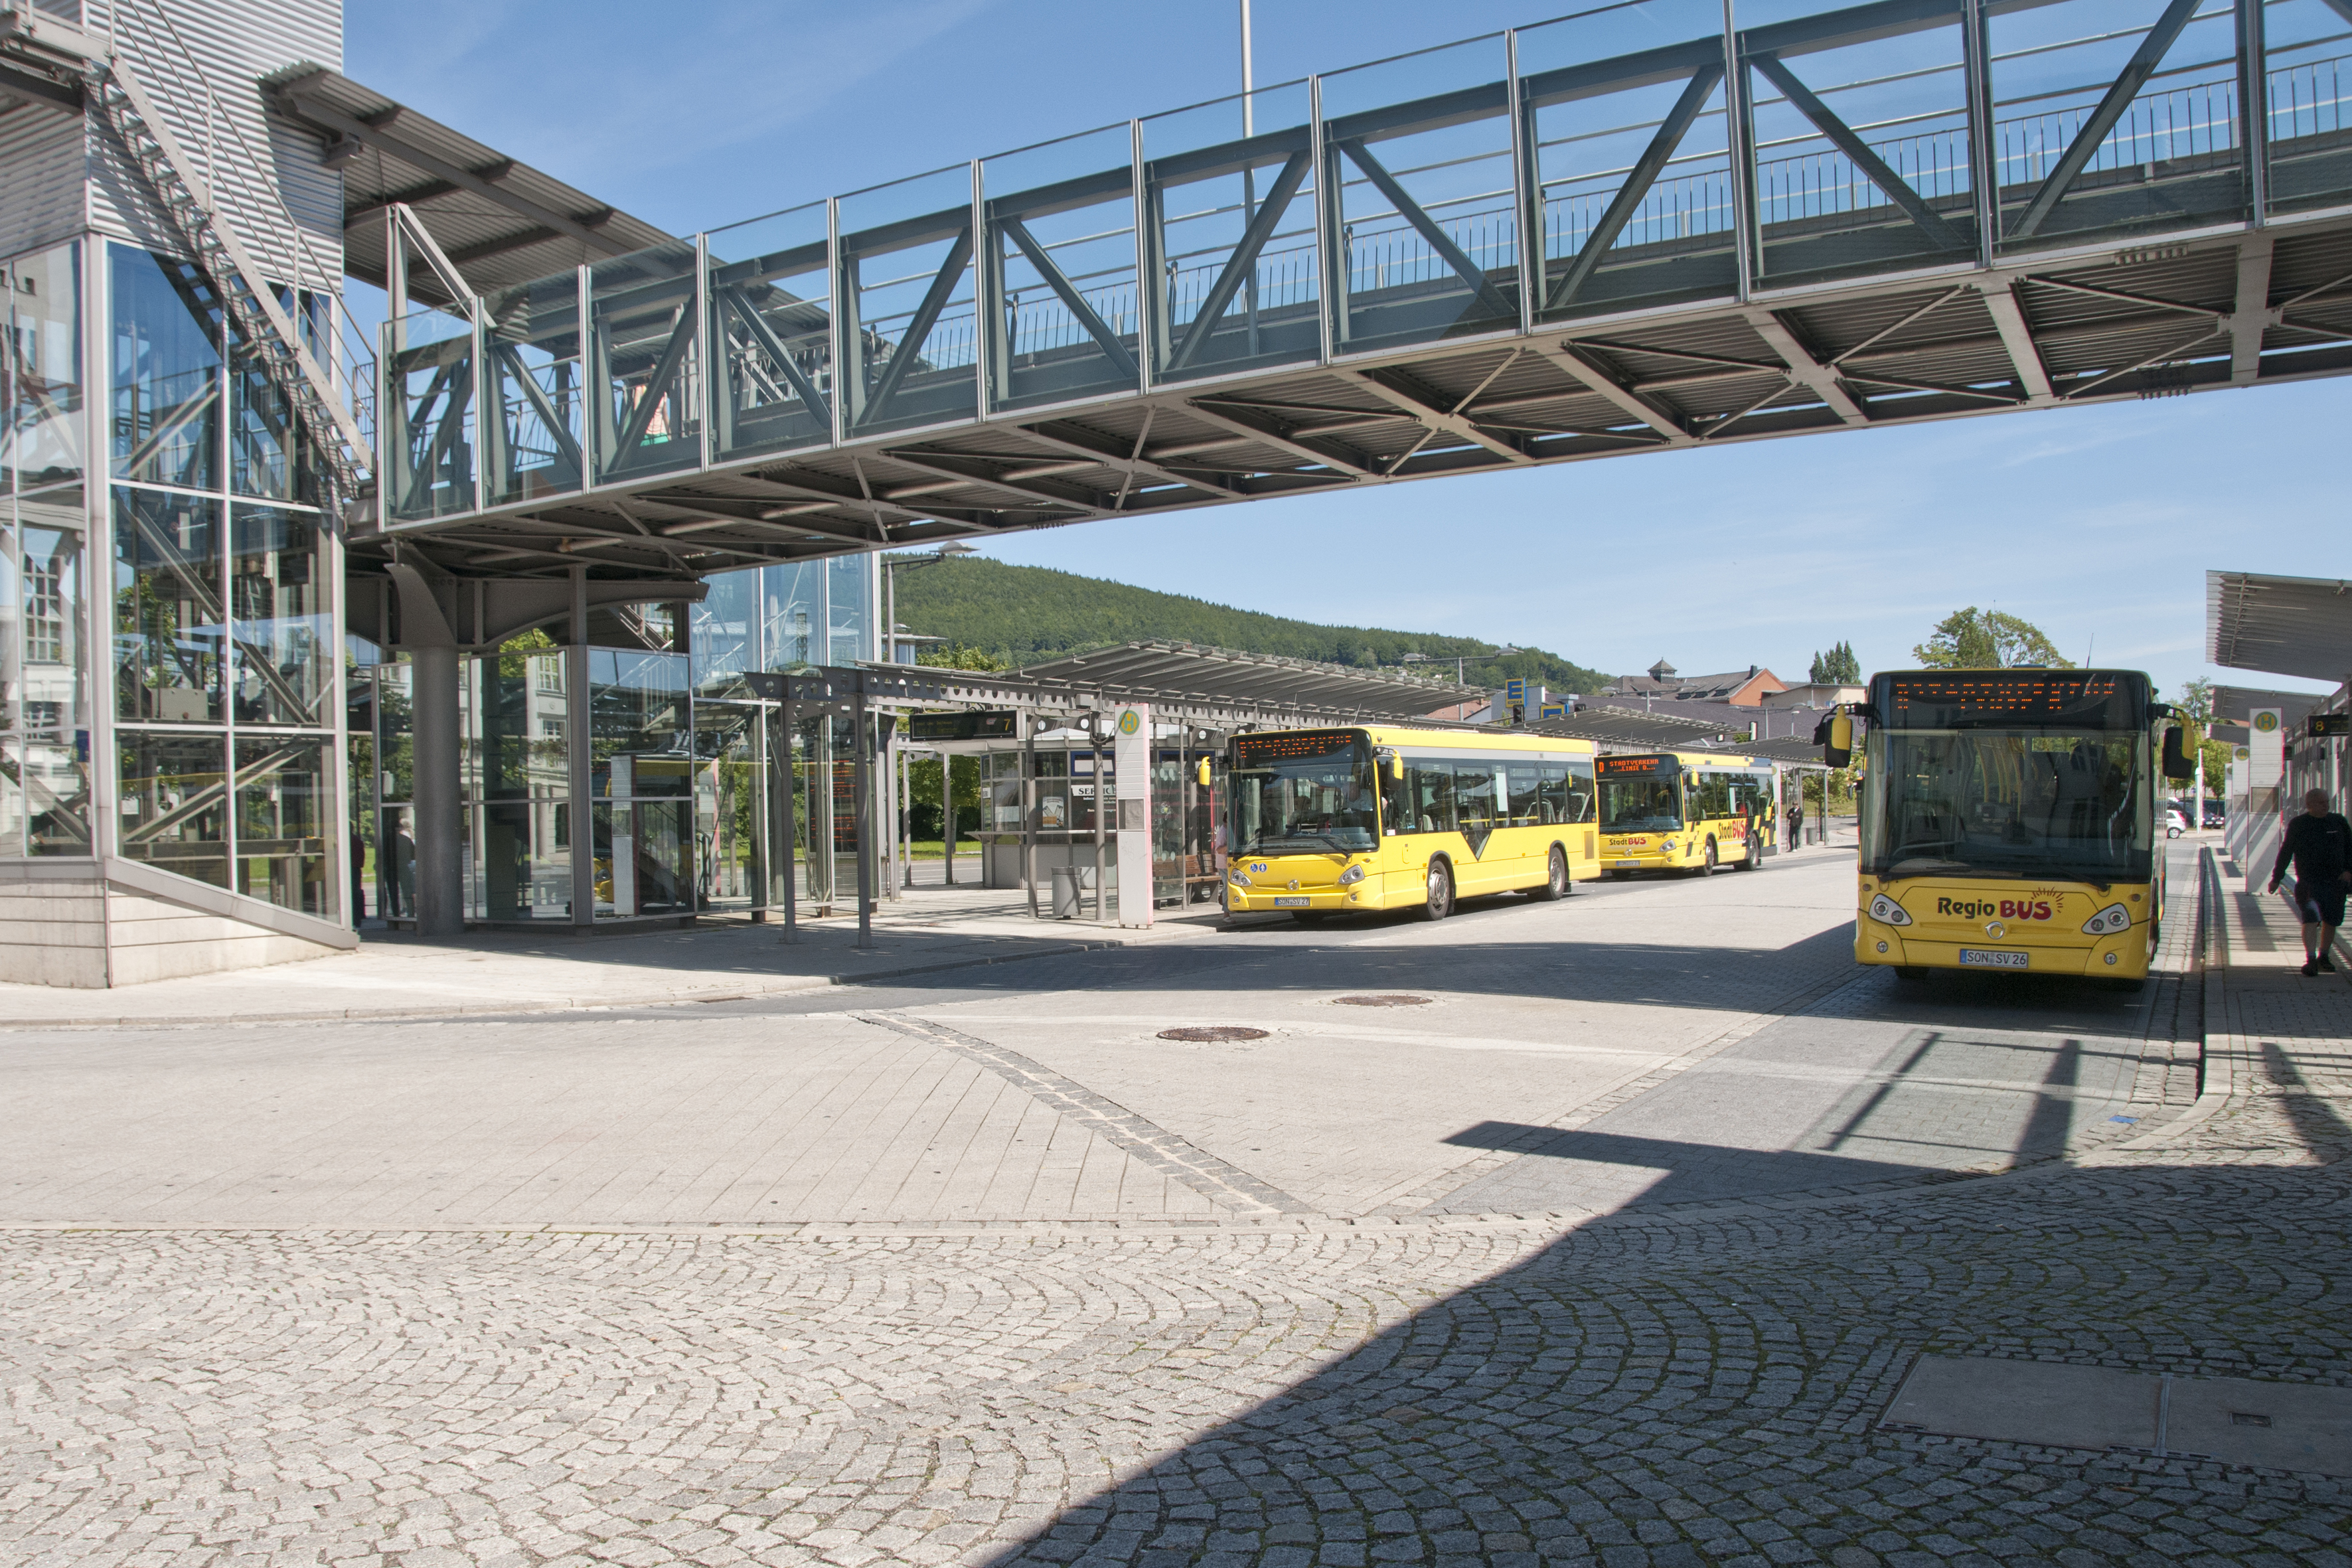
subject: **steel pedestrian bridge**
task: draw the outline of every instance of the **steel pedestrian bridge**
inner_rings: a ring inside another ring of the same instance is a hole
[[[2339,374],[2352,361],[2352,0],[1894,0],[1828,11],[1708,4],[1619,5],[1110,127],[609,258],[392,322],[380,361],[376,521],[352,544],[460,574],[594,572],[659,577],[1182,508],[1650,450]],[[278,89],[286,112],[362,125],[331,73]]]

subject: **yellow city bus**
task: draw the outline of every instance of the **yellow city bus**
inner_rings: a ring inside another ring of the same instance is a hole
[[[2122,670],[1994,669],[1877,673],[1864,703],[1824,721],[1825,760],[1836,767],[1852,761],[1854,718],[1864,722],[1855,958],[1915,980],[1936,969],[2099,976],[2133,990],[2145,984],[2164,910],[2164,868],[2153,832],[2159,759],[2157,731],[2173,710],[2153,700],[2147,674]],[[2170,779],[2189,774],[2176,725],[2163,731],[2160,769]]]
[[[1227,914],[1281,911],[1310,922],[1333,913],[1414,908],[1429,920],[1444,919],[1461,899],[1516,890],[1554,900],[1598,875],[1592,743],[1530,735],[1378,727],[1255,732],[1234,737],[1227,754]]]
[[[1752,871],[1776,842],[1775,769],[1750,757],[1697,752],[1661,752],[1602,756],[1598,761],[1601,862],[1612,879],[1624,879],[1640,870],[1708,876],[1722,863]]]

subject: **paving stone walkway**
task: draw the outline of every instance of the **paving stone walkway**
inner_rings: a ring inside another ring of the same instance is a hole
[[[1580,1217],[1412,1215],[1343,1219],[1261,1210],[1193,1221],[657,1227],[513,1234],[496,1229],[11,1229],[0,1259],[0,1557],[14,1565],[327,1563],[410,1568],[780,1563],[1654,1564],[2352,1563],[2352,1481],[2196,1461],[1927,1436],[1878,1425],[1916,1355],[2006,1357],[2352,1387],[2352,1268],[2342,1242],[2352,1208],[2352,986],[2260,962],[2286,912],[2228,902],[2212,946],[2237,964],[2202,993],[2220,1011],[2202,1094],[2163,1124],[2008,1173],[1865,1193],[1766,1192]]]

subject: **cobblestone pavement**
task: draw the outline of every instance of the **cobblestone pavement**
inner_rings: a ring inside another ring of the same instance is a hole
[[[1213,1215],[1107,1222],[887,1223],[543,1229],[13,1228],[0,1268],[0,1560],[12,1564],[730,1564],[746,1563],[2349,1563],[2352,1482],[2170,1458],[1929,1437],[1874,1425],[1916,1354],[1999,1355],[2197,1374],[2352,1385],[2352,1324],[2346,1321],[2352,988],[2252,966],[2230,980],[2204,1098],[2007,1174],[1829,1190],[1720,1192],[1604,1215],[1334,1216],[1283,1212],[1201,1144],[1155,1144],[1088,1085],[1014,1041],[933,1047],[1000,1085],[1023,1078],[1133,1160],[1234,1185]],[[1773,1016],[1726,1013],[1710,1061],[1812,1016],[1799,1003]],[[2218,933],[2233,960],[2280,929],[2260,910]],[[2094,1040],[2170,1038],[2156,1000]],[[919,1033],[1004,999],[928,1010],[878,997]],[[2169,1058],[2108,1080],[2106,1094],[2165,1093]],[[1610,1091],[1635,1106],[1655,1092],[1638,1073]],[[1868,1003],[1831,988],[1832,1024]]]

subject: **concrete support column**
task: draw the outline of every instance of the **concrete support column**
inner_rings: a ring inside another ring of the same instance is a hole
[[[417,933],[429,939],[460,935],[464,925],[462,810],[460,790],[459,651],[455,647],[418,647],[412,649],[415,827]]]

